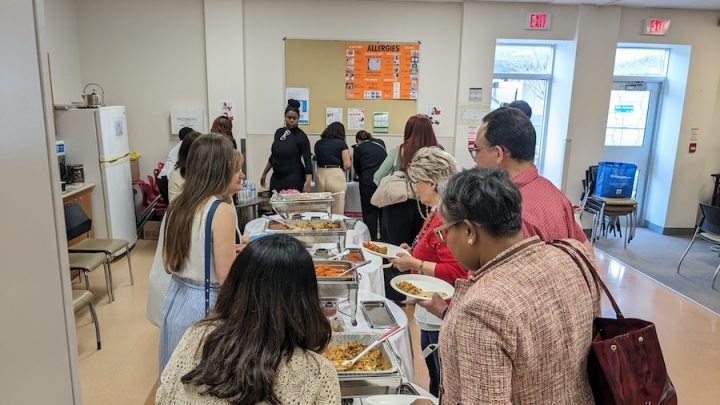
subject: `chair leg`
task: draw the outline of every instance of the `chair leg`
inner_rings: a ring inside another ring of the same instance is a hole
[[[126,249],[126,255],[128,263],[129,272],[131,281],[131,285],[134,285],[134,280],[132,268],[131,257],[130,250],[130,246],[128,245]]]
[[[691,248],[699,232],[700,228],[698,226],[689,245],[682,255],[680,260],[677,266],[676,273],[679,273],[682,262],[687,254]]]
[[[90,291],[89,278],[89,272],[84,270],[80,271],[82,272],[83,277],[86,290]]]
[[[107,257],[106,261],[108,268],[109,286],[111,293],[113,302],[114,300],[115,302],[114,291],[114,285],[112,277],[112,272],[111,263],[113,258],[112,254],[108,254]]]
[[[110,303],[112,303],[113,299],[111,284],[109,265],[106,260],[103,264],[105,276],[107,293],[108,301]]]
[[[711,286],[714,290],[715,288],[715,283],[717,279],[720,272],[720,265],[718,265],[718,267],[715,272],[713,278]]]
[[[98,319],[96,313],[94,305],[91,301],[89,307],[91,315],[92,320],[94,324],[96,333],[97,349],[100,350],[101,348],[101,339],[100,335]]]

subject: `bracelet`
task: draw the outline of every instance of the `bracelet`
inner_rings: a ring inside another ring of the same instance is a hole
[[[421,261],[419,268],[419,270],[420,274],[424,274],[424,267],[425,261]]]

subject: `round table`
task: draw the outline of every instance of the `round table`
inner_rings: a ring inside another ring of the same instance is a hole
[[[413,356],[411,339],[408,327],[408,320],[406,314],[401,308],[391,301],[387,300],[382,296],[378,295],[366,290],[362,289],[358,291],[358,307],[356,316],[357,326],[352,326],[349,315],[347,315],[350,311],[350,303],[346,300],[340,303],[338,312],[342,314],[345,325],[345,332],[371,332],[381,334],[389,329],[371,329],[360,308],[361,301],[385,301],[385,303],[390,310],[397,323],[405,329],[389,338],[388,341],[393,350],[399,358],[402,372],[405,378],[410,382],[414,381],[414,375]]]

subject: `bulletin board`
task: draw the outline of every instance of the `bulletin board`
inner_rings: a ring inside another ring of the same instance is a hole
[[[388,135],[402,135],[407,118],[417,113],[417,105],[415,99],[401,100],[355,100],[346,98],[346,45],[351,44],[366,44],[370,42],[286,39],[284,44],[285,70],[285,87],[308,88],[310,97],[309,108],[309,124],[300,126],[307,134],[319,134],[326,128],[326,108],[343,108],[343,124],[347,125],[347,108],[363,108],[365,115],[365,130],[373,133],[373,112],[389,112],[389,124]],[[356,130],[347,130],[348,135],[354,135]]]

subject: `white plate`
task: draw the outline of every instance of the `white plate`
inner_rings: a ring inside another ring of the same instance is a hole
[[[397,287],[397,283],[404,281],[409,282],[419,288],[424,292],[441,292],[447,294],[443,299],[451,299],[454,293],[454,287],[445,281],[438,278],[424,275],[412,274],[404,274],[393,278],[390,283],[393,289],[410,298],[421,300],[430,300],[431,296],[427,297],[418,295],[410,294]]]
[[[431,400],[434,404],[438,404],[437,399],[433,398],[411,395],[401,395],[381,395],[371,396],[363,399],[363,404],[368,405],[409,405],[414,401],[418,399],[427,399]]]
[[[368,249],[361,245],[362,249],[366,252],[379,256],[386,259],[393,259],[398,258],[398,253],[409,255],[410,253],[406,250],[398,246],[392,244],[380,242],[371,242],[374,244],[381,247],[387,247],[387,254],[382,254]]]

